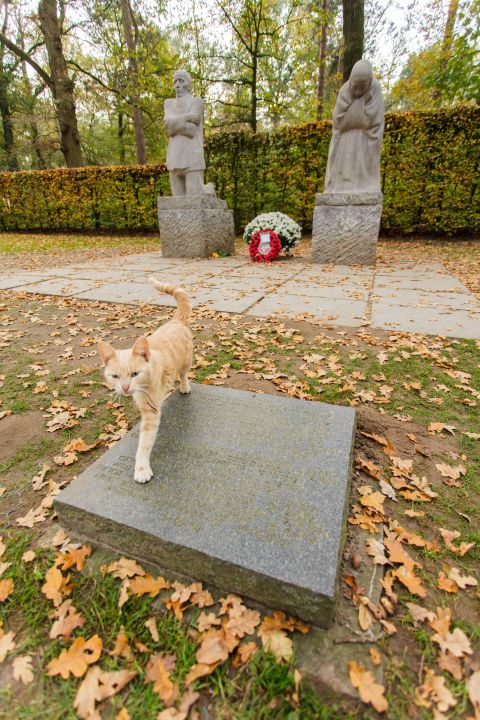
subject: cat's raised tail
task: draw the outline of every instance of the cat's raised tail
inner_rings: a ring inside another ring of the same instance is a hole
[[[153,276],[148,279],[151,283],[159,292],[172,295],[175,299],[177,303],[177,309],[174,318],[186,324],[189,322],[192,308],[191,303],[187,294],[181,287],[172,285],[164,284],[158,281]]]

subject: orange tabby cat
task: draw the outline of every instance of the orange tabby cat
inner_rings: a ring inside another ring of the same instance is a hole
[[[166,323],[148,337],[141,336],[130,349],[116,350],[106,342],[100,341],[97,348],[105,366],[105,377],[108,387],[123,395],[131,395],[139,408],[141,415],[139,442],[135,462],[134,479],[141,484],[149,481],[153,475],[150,464],[150,456],[160,423],[162,403],[173,387],[175,380],[179,380],[179,389],[181,393],[190,393],[188,375],[192,362],[193,345],[191,332],[187,325],[191,311],[191,305],[188,297],[183,288],[162,284],[153,278],[149,278],[150,282],[161,292],[173,295],[177,303],[177,309],[173,319]]]

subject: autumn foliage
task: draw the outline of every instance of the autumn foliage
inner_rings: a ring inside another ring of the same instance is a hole
[[[458,234],[477,233],[480,229],[480,191],[477,179],[480,108],[459,107],[433,112],[387,113],[382,154],[382,190],[384,197],[382,233],[401,234]],[[157,229],[156,196],[170,194],[168,174],[164,165],[133,166],[122,167],[95,167],[7,173],[0,173],[0,230],[153,230]],[[233,210],[237,232],[260,212],[279,211],[286,213],[300,223],[305,232],[311,229],[315,193],[322,191],[331,132],[331,122],[323,122],[281,127],[273,132],[253,134],[249,131],[211,133],[206,144],[207,176],[215,185],[218,195],[226,200]]]

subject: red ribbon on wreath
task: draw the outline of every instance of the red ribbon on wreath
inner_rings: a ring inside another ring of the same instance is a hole
[[[253,262],[271,262],[277,258],[281,250],[281,241],[278,235],[273,230],[265,229],[266,230],[257,231],[252,234],[249,244],[249,248],[250,256]],[[270,248],[269,252],[265,253],[260,252],[261,235],[269,232],[270,238]]]

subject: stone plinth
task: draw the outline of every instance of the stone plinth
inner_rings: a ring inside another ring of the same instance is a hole
[[[374,266],[376,258],[376,246],[378,238],[382,208],[382,193],[317,193],[313,218],[312,239],[312,262],[317,263],[347,265],[361,264]]]
[[[222,591],[240,594],[270,608],[281,608],[319,626],[327,627],[333,618],[348,503],[356,412],[351,408],[202,385],[193,385],[191,395],[173,394],[164,405],[160,429],[151,462],[154,478],[143,486],[133,481],[134,457],[138,439],[138,427],[134,429],[61,492],[54,503],[60,522],[73,535],[115,549],[122,554],[156,563],[168,577],[169,572],[211,584]]]
[[[235,254],[233,213],[228,208],[226,202],[210,194],[194,196],[166,197],[158,197],[157,205],[162,253],[163,257],[209,257],[214,252]]]

